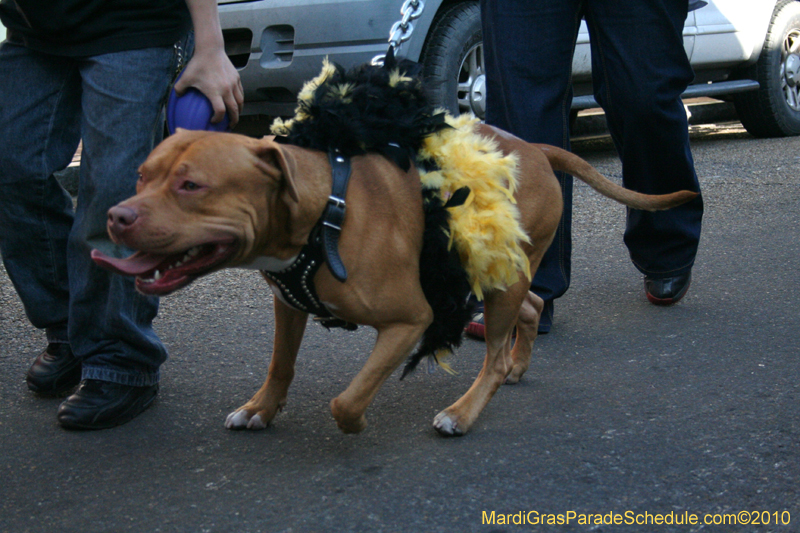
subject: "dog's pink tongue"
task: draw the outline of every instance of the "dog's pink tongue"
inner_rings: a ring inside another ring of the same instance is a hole
[[[149,272],[158,266],[165,258],[165,256],[141,252],[137,252],[128,258],[116,258],[108,256],[96,249],[91,251],[91,257],[96,264],[101,267],[119,274],[135,276]]]

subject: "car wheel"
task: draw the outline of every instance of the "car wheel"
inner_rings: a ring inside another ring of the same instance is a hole
[[[443,108],[455,115],[466,113],[472,113],[482,119],[485,115],[485,76],[481,28],[480,10],[477,2],[468,1],[456,4],[439,16],[428,36],[422,57],[423,73],[428,89],[431,102],[434,106]]]
[[[783,0],[776,5],[762,51],[757,62],[747,73],[748,77],[757,80],[761,87],[757,90],[739,94],[734,99],[736,110],[742,123],[749,133],[757,137],[780,137],[800,134],[800,3],[795,0]]]

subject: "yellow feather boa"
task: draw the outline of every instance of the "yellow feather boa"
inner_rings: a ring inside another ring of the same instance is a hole
[[[455,246],[467,273],[475,296],[482,301],[485,292],[494,289],[503,290],[519,281],[519,271],[531,280],[530,263],[521,246],[521,242],[530,242],[528,235],[521,229],[519,212],[513,196],[517,185],[517,157],[513,154],[504,156],[494,141],[477,134],[474,130],[478,120],[468,114],[455,118],[447,115],[447,123],[452,126],[426,138],[418,155],[420,159],[434,159],[440,170],[421,174],[423,187],[438,189],[444,202],[457,190],[465,186],[472,191],[463,205],[450,209],[450,243]]]

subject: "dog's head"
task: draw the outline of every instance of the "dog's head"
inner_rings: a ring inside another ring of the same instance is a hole
[[[135,254],[125,259],[111,258],[94,249],[91,256],[98,265],[121,274],[135,276],[138,290],[147,294],[164,295],[184,287],[198,277],[227,266],[234,266],[251,261],[271,245],[278,248],[288,238],[285,223],[290,205],[299,202],[295,185],[296,163],[290,151],[268,138],[258,140],[236,134],[180,131],[159,145],[140,167],[136,195],[112,207],[108,212],[107,231],[114,242],[136,250]]]

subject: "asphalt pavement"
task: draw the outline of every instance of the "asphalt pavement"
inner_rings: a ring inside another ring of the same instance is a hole
[[[800,532],[800,376],[797,339],[800,334],[800,172],[800,138],[755,140],[736,124],[694,127],[692,146],[707,208],[692,287],[683,301],[670,309],[651,306],[644,297],[641,275],[632,267],[622,242],[625,209],[576,184],[572,289],[557,304],[553,331],[535,342],[532,366],[519,385],[502,387],[466,437],[443,439],[430,427],[434,415],[465,392],[481,367],[483,343],[468,339],[451,361],[458,375],[419,372],[399,382],[399,372],[386,384],[367,413],[370,426],[360,435],[341,435],[329,413],[328,402],[344,389],[368,356],[375,333],[364,327],[352,333],[308,325],[287,407],[266,431],[237,433],[223,428],[224,416],[250,397],[265,378],[273,329],[270,291],[256,272],[231,270],[215,274],[164,300],[156,327],[172,355],[164,366],[160,396],[151,409],[124,427],[94,433],[61,430],[54,419],[59,400],[39,398],[26,390],[23,374],[44,343],[43,336],[29,325],[4,270],[0,274],[0,532],[456,532],[575,531],[612,532]],[[619,180],[620,167],[607,136],[577,142],[574,149],[607,175]]]

